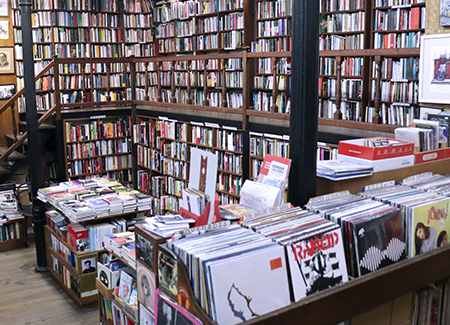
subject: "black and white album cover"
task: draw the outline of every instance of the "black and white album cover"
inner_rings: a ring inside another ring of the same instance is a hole
[[[348,281],[347,269],[341,231],[338,225],[334,229],[325,232],[313,235],[306,239],[287,246],[286,247],[289,263],[289,267],[291,275],[292,286],[295,302],[306,296],[334,286],[340,283]]]
[[[152,270],[154,270],[154,262],[153,247],[152,243],[143,237],[137,234],[136,235],[136,243],[135,241],[136,249],[136,256],[138,260],[145,264]]]

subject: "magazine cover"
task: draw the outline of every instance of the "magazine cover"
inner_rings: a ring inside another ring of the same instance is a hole
[[[171,292],[175,295],[177,295],[178,289],[178,270],[177,263],[176,259],[160,250],[158,253],[158,276],[159,284],[165,286]]]
[[[450,232],[450,221],[448,217],[450,201],[450,197],[442,200],[429,203],[414,207],[411,210],[411,221],[410,234],[414,239],[409,241],[410,245],[410,255],[413,256],[426,252],[448,243],[448,235]]]
[[[207,281],[211,287],[207,291],[211,293],[212,317],[218,324],[234,324],[243,322],[257,316],[265,314],[290,304],[290,299],[284,248],[278,245],[271,245],[266,248],[252,251],[225,259],[209,262],[204,266],[207,270]]]
[[[318,234],[314,235],[286,247],[291,278],[291,283],[295,302],[306,296],[344,282],[348,281],[348,277],[341,228],[337,227],[324,233],[318,232]]]
[[[357,267],[359,276],[369,273],[397,262],[406,258],[406,246],[404,238],[404,232],[400,216],[400,209],[394,208],[367,218],[362,219],[352,222],[352,230],[356,245]]]

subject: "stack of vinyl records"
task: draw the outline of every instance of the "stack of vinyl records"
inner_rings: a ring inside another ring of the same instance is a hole
[[[90,207],[86,202],[82,202],[77,200],[68,200],[70,201],[61,202],[60,207],[63,211],[65,215],[69,218],[71,222],[75,223],[92,219],[96,218],[96,214],[95,210]]]
[[[160,216],[149,217],[145,219],[146,223],[143,225],[145,229],[158,235],[165,238],[171,237],[175,232],[184,230],[189,228],[190,223],[194,223],[195,221],[194,219],[190,219],[184,218],[179,215],[166,215]]]
[[[119,197],[118,198],[122,200],[123,208],[123,213],[130,213],[135,211],[137,206],[136,202],[136,198],[130,195],[125,194],[121,194],[117,196]]]
[[[400,208],[405,233],[407,256],[411,257],[423,253],[427,252],[437,247],[448,243],[448,237],[450,233],[450,219],[447,217],[450,206],[450,198],[433,192],[426,192],[422,189],[399,185],[392,186],[363,192],[364,195]]]
[[[339,226],[316,213],[307,211],[297,207],[275,213],[264,215],[244,221],[241,225],[249,228],[276,242],[284,247],[288,261],[289,269],[291,290],[293,294],[292,300],[296,302],[306,296],[341,283],[348,281],[347,269],[342,236]]]
[[[330,198],[326,200],[318,200],[307,205],[308,209],[319,213],[324,217],[334,223],[340,225],[343,235],[343,239],[346,252],[347,267],[350,275],[357,277],[377,270],[397,262],[406,258],[406,247],[402,222],[399,209],[382,202],[375,201],[371,199],[348,194],[344,194],[335,198]]]
[[[101,217],[106,216],[109,214],[109,203],[101,198],[98,197],[96,198],[89,199],[85,201],[95,212],[97,217]]]
[[[152,199],[150,196],[143,193],[132,194],[136,199],[137,206],[137,210],[140,211],[150,210],[151,208]]]
[[[434,192],[446,196],[450,196],[450,176],[443,176],[438,174],[426,173],[417,181],[409,184],[409,185],[423,190],[428,191]]]
[[[290,304],[288,273],[284,248],[266,237],[237,225],[233,225],[223,228],[218,227],[214,230],[195,237],[189,237],[168,241],[168,247],[177,253],[188,267],[188,274],[192,284],[194,293],[201,306],[213,320],[219,324],[235,324],[283,307]]]
[[[372,175],[374,170],[374,166],[352,161],[340,160],[329,160],[327,161],[317,161],[317,176],[318,176],[332,180],[340,180],[354,178],[363,177]]]

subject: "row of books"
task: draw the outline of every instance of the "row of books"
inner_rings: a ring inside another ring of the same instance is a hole
[[[132,29],[128,30],[124,30],[124,41],[127,43],[133,43],[140,42],[149,43],[154,42],[154,34],[152,30],[137,29]]]
[[[391,31],[398,30],[421,29],[425,29],[425,24],[426,8],[424,7],[421,8],[417,7],[411,7],[409,8],[390,8],[386,10],[375,10],[374,29],[376,31]]]
[[[347,79],[345,78],[340,80],[341,86],[341,97],[345,98],[354,99],[361,98],[362,94],[362,80],[354,79]],[[330,78],[326,78],[323,82],[322,89],[323,96],[330,97],[336,97],[336,87],[338,80]]]
[[[131,139],[122,138],[124,139],[102,140],[94,142],[78,143],[74,143],[67,145],[67,158],[68,160],[108,155],[129,153],[131,150]]]
[[[217,189],[219,191],[224,191],[230,193],[234,195],[240,195],[243,182],[242,177],[229,174],[221,172],[219,172],[218,175],[217,180],[218,178]]]
[[[33,42],[38,43],[48,43],[52,42],[52,32],[50,28],[42,28],[38,29],[33,29],[32,32],[32,36]],[[14,42],[18,43],[22,43],[22,31],[20,30],[16,30],[15,28],[14,33]]]
[[[108,122],[96,121],[92,121],[88,123],[81,124],[77,124],[73,122],[66,122],[66,143],[73,142],[84,141],[88,140],[90,141],[94,141],[111,138],[124,137],[131,137],[131,117],[122,117],[115,121]]]
[[[124,17],[124,22],[123,24],[125,28],[150,28],[154,27],[154,24],[152,19],[152,15],[146,14],[125,14]]]
[[[121,20],[121,16],[113,12],[111,13],[95,13],[91,14],[89,21],[90,21],[90,26],[93,27],[109,27],[113,26],[120,27],[122,26]]]
[[[133,44],[129,45],[125,45],[125,55],[127,56],[144,57],[151,57],[155,56],[156,52],[155,45],[153,44]]]
[[[419,71],[420,57],[408,57],[406,58],[397,58],[399,59],[391,58],[383,58],[381,69],[381,73],[380,77],[384,79],[396,80],[415,79],[419,79]],[[376,62],[373,62],[373,66],[372,69],[374,78],[377,78]]]
[[[362,34],[350,35],[342,36],[333,34],[324,36],[319,39],[319,50],[323,51],[328,50],[345,50],[364,49],[364,34],[360,33]]]
[[[259,21],[257,25],[258,31],[256,35],[259,37],[286,36],[285,35],[291,34],[292,27],[291,24],[291,20],[287,18],[280,18],[276,20]]]
[[[186,1],[184,2],[176,2],[166,3],[161,6],[156,7],[155,14],[154,18],[156,23],[166,22],[177,19],[187,19],[195,15],[195,1]]]
[[[336,11],[353,10],[363,9],[365,4],[365,0],[326,0],[324,3],[320,2],[320,12],[332,12]]]
[[[364,32],[365,16],[365,11],[358,11],[360,12],[346,13],[339,13],[324,15],[320,15],[320,33],[350,32]]]
[[[197,15],[209,14],[214,13],[219,13],[223,11],[228,11],[240,9],[244,8],[244,0],[205,0],[207,1],[196,2],[195,5],[196,9],[195,11]]]
[[[381,93],[381,100],[388,102],[409,103],[411,104],[418,103],[419,81],[410,81],[406,80],[394,81],[381,81],[380,85]],[[372,99],[375,95],[372,88]]]
[[[420,30],[416,32],[411,32],[385,33],[380,33],[378,32],[374,33],[374,49],[400,48],[411,48],[420,47],[420,39],[423,34]]]
[[[280,135],[264,133],[250,132],[250,155],[254,156],[263,157],[268,154],[280,157],[289,158],[289,135]]]
[[[342,76],[361,76],[363,68],[363,57],[344,57],[340,67]],[[320,57],[320,74],[323,75],[333,76],[337,75],[337,66],[335,58],[327,57]]]
[[[268,93],[263,91],[253,92],[253,109],[259,111],[264,111],[268,112],[272,111],[274,103],[277,107],[276,113],[284,113],[289,114],[290,112],[291,102],[289,97],[283,94],[278,94],[274,100],[272,93]]]
[[[61,27],[54,29],[54,41],[63,43],[70,42],[78,42],[89,43],[91,39],[89,30],[85,28],[71,28],[69,29]],[[40,29],[35,31],[39,34],[36,35],[38,38],[40,33],[39,33]],[[51,38],[51,34],[48,34],[46,39]]]
[[[94,158],[87,158],[80,160],[69,161],[68,164],[67,170],[69,177],[77,177],[82,175],[103,173],[108,171],[112,171],[120,169],[132,169],[132,158],[131,153],[127,155],[111,156],[105,156]]]
[[[397,6],[417,4],[426,2],[426,0],[375,0],[375,7],[376,7]]]
[[[274,1],[262,1],[257,3],[257,19],[267,19],[281,17],[286,17],[291,16],[292,12],[292,0],[276,0]]]

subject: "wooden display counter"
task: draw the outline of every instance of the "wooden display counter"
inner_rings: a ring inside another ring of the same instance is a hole
[[[414,175],[426,172],[432,172],[437,174],[446,175],[450,173],[450,158],[438,161],[416,165],[404,168],[398,169],[375,173],[371,176],[351,179],[338,181],[332,181],[321,177],[317,177],[316,188],[316,196],[340,191],[347,190],[354,194],[361,192],[364,186],[394,180],[401,183],[404,178]]]

